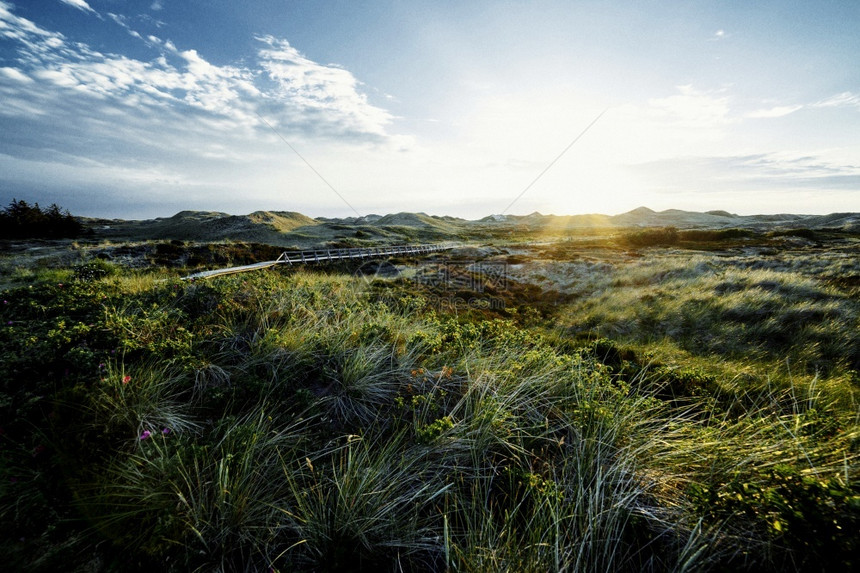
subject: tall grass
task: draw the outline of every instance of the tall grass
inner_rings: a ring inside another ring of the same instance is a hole
[[[773,270],[726,268],[709,259],[670,260],[663,264],[636,265],[618,270],[611,284],[570,306],[565,315],[573,330],[588,331],[629,341],[649,344],[666,338],[691,354],[702,356],[713,355],[741,361],[758,361],[768,372],[787,359],[793,366],[793,373],[829,377],[860,368],[860,329],[860,304],[852,294],[792,270]]]
[[[671,253],[616,267],[610,279],[562,313],[563,332],[607,336],[618,342],[603,344],[612,351],[612,366],[639,391],[652,392],[667,403],[663,427],[638,454],[647,474],[659,481],[662,498],[676,500],[682,516],[701,516],[693,531],[707,549],[693,551],[703,565],[737,568],[808,569],[846,567],[858,545],[840,532],[854,527],[858,520],[857,447],[860,416],[856,394],[859,305],[852,291],[841,288],[830,279],[852,263],[839,256],[803,268],[800,257],[758,262],[750,257],[693,257],[686,260]]]
[[[393,570],[396,564],[411,563],[411,567],[430,569],[437,567],[440,542],[437,524],[440,518],[434,510],[449,487],[434,469],[434,465],[421,449],[412,447],[403,432],[392,435],[369,437],[348,435],[329,451],[318,452],[303,459],[282,460],[283,478],[290,493],[277,503],[283,521],[279,526],[279,533],[290,543],[278,557],[291,568],[310,568],[328,570]]]
[[[381,290],[351,277],[300,272],[225,277],[205,284],[153,283],[149,289],[108,276],[76,287],[89,324],[59,329],[54,318],[28,326],[27,336],[51,335],[88,360],[60,363],[67,376],[46,369],[58,412],[26,411],[42,432],[56,436],[57,466],[46,470],[57,491],[38,490],[75,515],[90,541],[74,538],[78,551],[96,551],[107,564],[120,555],[134,569],[244,571],[273,570],[476,571],[639,571],[803,568],[816,561],[845,566],[856,547],[846,533],[856,524],[858,418],[854,395],[837,376],[788,378],[750,390],[738,382],[664,362],[627,368],[620,352],[612,361],[593,346],[577,349],[563,334],[552,337],[506,320],[471,320],[430,311],[410,285],[391,283]],[[656,287],[642,268],[624,280],[635,308],[627,309],[619,292],[604,292],[605,307],[585,301],[577,321],[649,319],[684,332],[696,330],[670,311],[699,299],[688,293],[649,306],[634,297]],[[738,271],[724,297],[750,291],[744,303],[807,312],[808,296],[785,302],[801,283],[784,280],[770,290],[759,286],[774,277]],[[850,302],[814,283],[803,283],[808,293],[823,293],[814,309],[847,321]],[[698,275],[712,290],[728,281],[706,266],[658,270],[678,286]],[[742,303],[718,298],[699,302],[716,324]],[[5,313],[46,312],[16,291],[23,302]],[[30,461],[2,450],[4,472]],[[669,400],[661,384],[697,390]],[[2,513],[19,524],[21,509]],[[5,509],[18,490],[3,491]],[[686,362],[692,351],[671,347]]]

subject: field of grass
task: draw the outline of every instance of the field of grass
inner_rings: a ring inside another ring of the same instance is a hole
[[[747,237],[682,237],[656,247],[641,237],[602,242],[602,260],[572,260],[597,247],[566,242],[542,247],[542,266],[566,262],[593,270],[561,296],[518,281],[484,290],[480,275],[451,294],[469,302],[466,308],[440,306],[448,286],[414,280],[369,278],[334,269],[266,271],[189,284],[163,268],[127,269],[92,258],[71,266],[9,272],[0,299],[0,551],[9,570],[144,571],[724,571],[849,570],[858,564],[860,513],[860,434],[857,278],[860,262],[851,248],[823,249],[814,256],[772,246],[778,238],[767,238],[768,255],[687,250],[684,241],[743,240]],[[501,308],[476,304],[491,295],[504,302]]]

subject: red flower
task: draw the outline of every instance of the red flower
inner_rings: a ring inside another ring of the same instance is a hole
[[[125,375],[122,379],[122,383],[124,384],[128,384],[131,380],[131,376],[129,375]]]

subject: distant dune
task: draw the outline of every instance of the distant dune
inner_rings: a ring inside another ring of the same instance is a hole
[[[402,213],[391,214],[381,217],[372,224],[379,227],[394,226],[399,226],[414,227],[429,230],[435,230],[445,232],[456,232],[465,224],[469,224],[466,220],[449,217],[442,217],[430,216],[424,213]]]
[[[536,212],[528,215],[492,215],[473,221],[452,217],[403,212],[393,214],[340,218],[312,218],[300,213],[284,211],[256,211],[247,215],[232,215],[220,212],[182,211],[171,217],[136,221],[92,219],[81,218],[82,222],[93,228],[97,236],[109,238],[204,241],[237,240],[287,246],[300,246],[323,243],[352,245],[367,242],[409,242],[417,240],[445,240],[476,233],[515,230],[558,232],[574,229],[672,227],[687,229],[747,228],[760,230],[786,228],[833,229],[860,233],[860,213],[835,213],[827,215],[809,215],[787,214],[742,216],[723,211],[694,212],[672,209],[657,212],[644,206],[625,213],[612,216],[600,214],[576,215],[545,215]]]

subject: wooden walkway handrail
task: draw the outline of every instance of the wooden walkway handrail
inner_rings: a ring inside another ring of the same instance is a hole
[[[402,255],[410,255],[427,254],[447,250],[457,246],[451,243],[441,244],[403,245],[384,247],[325,249],[294,251],[285,251],[275,260],[228,268],[197,272],[182,278],[182,280],[194,280],[267,268],[281,264],[305,264],[339,260],[375,258]]]

